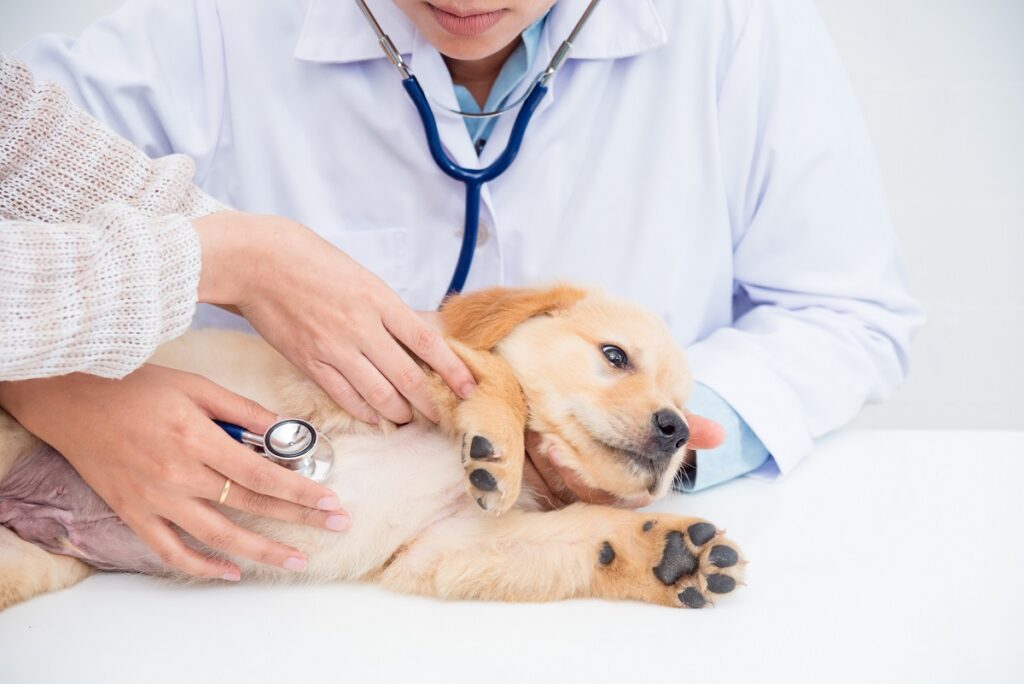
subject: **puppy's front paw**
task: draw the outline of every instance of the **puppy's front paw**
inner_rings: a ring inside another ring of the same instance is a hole
[[[674,607],[701,608],[713,604],[716,598],[731,593],[742,581],[746,563],[736,546],[710,523],[703,520],[666,515],[639,515],[633,529],[623,529],[618,539],[604,541],[596,551],[596,561],[605,580],[611,583],[621,596]]]
[[[500,515],[511,507],[520,494],[524,453],[523,438],[512,433],[505,435],[504,440],[478,434],[466,433],[462,441],[462,462],[466,471],[468,492],[482,509],[494,515]]]

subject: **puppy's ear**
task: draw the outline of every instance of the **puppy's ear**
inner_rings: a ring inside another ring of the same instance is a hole
[[[453,338],[474,349],[491,350],[517,326],[530,318],[571,307],[586,296],[585,290],[562,285],[545,289],[511,288],[493,288],[451,298],[446,301],[441,311],[445,332]]]

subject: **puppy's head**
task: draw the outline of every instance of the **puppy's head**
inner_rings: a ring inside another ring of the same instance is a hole
[[[491,289],[452,300],[444,309],[445,327],[453,337],[474,348],[495,351],[512,367],[526,397],[530,414],[528,427],[542,436],[542,446],[554,446],[563,465],[573,469],[588,486],[625,498],[665,494],[683,458],[689,430],[682,411],[689,392],[690,377],[682,351],[661,320],[635,305],[595,291],[562,286],[548,289]]]

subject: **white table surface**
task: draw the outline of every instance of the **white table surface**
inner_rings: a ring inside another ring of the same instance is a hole
[[[1024,432],[863,432],[846,432],[823,441],[814,455],[785,480],[773,483],[746,479],[694,496],[673,496],[657,508],[702,515],[725,527],[751,560],[747,588],[710,610],[686,611],[637,604],[588,601],[535,604],[448,603],[393,594],[366,586],[174,586],[150,577],[97,575],[70,590],[38,598],[0,614],[0,682],[318,681],[345,682],[739,682],[1024,682],[1024,497]]]

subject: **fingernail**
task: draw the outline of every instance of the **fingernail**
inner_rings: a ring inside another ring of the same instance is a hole
[[[240,572],[237,570],[226,571],[223,575],[222,573],[221,579],[232,582],[238,582],[240,579]]]
[[[335,514],[328,517],[325,522],[325,528],[335,531],[345,531],[351,527],[351,521],[349,517],[345,515]]]
[[[380,420],[380,416],[377,414],[373,414],[368,418],[367,423],[375,425],[379,424]]]
[[[551,448],[548,452],[548,457],[552,464],[556,466],[564,466],[564,463],[555,448]]]
[[[301,571],[306,568],[306,563],[305,559],[293,555],[285,560],[282,566],[284,569],[295,572]]]
[[[477,388],[477,384],[472,382],[467,382],[461,386],[459,390],[459,394],[462,399],[469,399],[473,394]]]
[[[326,511],[336,511],[340,506],[340,500],[335,496],[328,496],[320,499],[317,504],[318,509]]]

